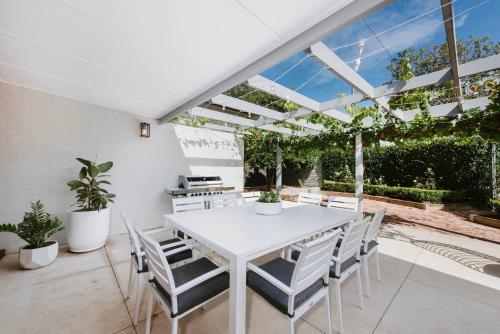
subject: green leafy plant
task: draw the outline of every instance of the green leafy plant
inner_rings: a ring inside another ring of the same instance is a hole
[[[257,201],[259,202],[268,203],[279,203],[280,201],[280,196],[277,192],[271,191],[269,192],[264,192],[262,193]]]
[[[116,195],[109,193],[106,189],[102,188],[102,185],[110,185],[111,183],[103,178],[110,176],[105,174],[104,174],[112,168],[113,163],[109,161],[98,165],[94,162],[80,158],[76,159],[84,165],[79,172],[79,180],[70,180],[67,184],[72,191],[76,191],[76,204],[80,209],[76,211],[93,211],[103,209],[107,207],[108,202],[114,203],[113,199]]]
[[[380,196],[419,202],[444,203],[454,203],[463,201],[463,193],[458,191],[438,190],[433,190],[402,187],[394,187],[383,185],[364,185],[364,193],[369,195]],[[347,192],[354,193],[355,189],[355,184],[351,183],[337,182],[325,180],[323,184],[323,189],[330,191]]]
[[[29,244],[27,248],[34,249],[46,246],[47,242],[46,240],[55,233],[64,229],[61,223],[57,217],[45,212],[43,204],[39,200],[34,203],[31,203],[31,212],[26,212],[22,222],[16,225],[14,224],[4,224],[0,225],[0,232],[8,232],[15,233]]]

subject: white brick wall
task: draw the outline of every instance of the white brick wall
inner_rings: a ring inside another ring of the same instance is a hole
[[[67,223],[67,211],[74,202],[74,195],[66,185],[67,181],[76,177],[80,167],[75,158],[80,157],[102,161],[114,161],[110,190],[117,194],[118,198],[112,210],[111,234],[126,232],[119,218],[119,210],[123,209],[134,223],[146,228],[162,225],[162,214],[171,211],[169,199],[163,191],[165,185],[175,185],[178,174],[220,174],[226,183],[241,189],[243,185],[242,143],[233,135],[224,133],[171,125],[158,126],[152,121],[135,115],[11,85],[0,82],[0,222],[18,223],[29,206],[29,202],[41,199],[50,213],[56,214],[63,222]],[[6,248],[8,252],[16,251],[23,243],[19,238],[7,233],[0,233],[0,248]],[[140,121],[151,122],[151,138],[140,138],[137,133]],[[55,238],[64,243],[65,238],[63,230]]]

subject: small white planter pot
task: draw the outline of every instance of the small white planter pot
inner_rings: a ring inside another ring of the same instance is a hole
[[[35,269],[39,268],[44,267],[51,263],[56,259],[58,252],[58,241],[49,241],[45,247],[31,249],[31,248],[22,247],[19,249],[18,260],[20,266],[24,269]]]
[[[277,215],[282,213],[282,203],[281,201],[277,203],[270,203],[260,202],[256,201],[254,204],[254,210],[257,214],[264,215]]]
[[[99,211],[69,211],[70,218],[67,233],[67,241],[71,252],[88,252],[99,248],[105,245],[109,234],[110,226],[110,207]]]

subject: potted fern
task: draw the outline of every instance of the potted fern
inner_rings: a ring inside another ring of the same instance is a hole
[[[110,210],[107,203],[112,203],[116,195],[109,193],[103,186],[112,184],[104,178],[110,175],[104,174],[110,170],[114,164],[110,161],[100,164],[81,158],[76,159],[83,164],[77,180],[72,180],[67,183],[71,190],[76,192],[76,202],[77,210],[69,211],[70,218],[67,236],[68,244],[72,252],[85,252],[97,249],[105,245],[109,234],[110,224]]]
[[[263,192],[255,203],[254,206],[254,210],[257,214],[266,215],[274,215],[281,214],[282,210],[282,204],[279,193],[271,191],[269,192]]]
[[[29,244],[19,249],[18,260],[20,266],[25,269],[34,269],[46,266],[51,263],[56,259],[58,252],[58,241],[47,241],[47,239],[57,232],[64,228],[58,218],[45,212],[43,204],[39,200],[31,205],[31,212],[26,212],[22,222],[18,224],[4,224],[0,225],[0,232],[9,232],[17,234],[21,238]]]

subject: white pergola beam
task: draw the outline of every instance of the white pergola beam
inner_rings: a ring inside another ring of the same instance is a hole
[[[257,127],[265,123],[264,121],[258,120],[254,120],[242,117],[236,116],[221,112],[213,110],[200,107],[194,107],[191,111],[191,115],[229,123],[240,125],[247,127]]]
[[[353,117],[350,115],[333,108],[334,109],[329,109],[322,111],[322,114],[341,121],[346,123],[350,123],[352,121]]]
[[[394,0],[356,0],[348,4],[324,19],[320,22],[294,37],[290,39],[281,41],[282,43],[274,49],[248,65],[223,78],[222,80],[176,107],[166,111],[164,115],[158,119],[160,123],[165,123],[182,113],[241,83],[250,78],[268,69],[278,63],[309,47],[310,45],[327,37],[339,30],[383,7]]]
[[[464,100],[462,92],[461,82],[459,74],[459,64],[456,40],[455,26],[453,12],[452,2],[449,0],[441,0],[442,11],[445,28],[449,56],[451,68],[451,75],[453,79],[455,87],[454,88],[457,99],[458,107],[460,112],[464,112],[463,100]]]
[[[339,57],[329,48],[322,42],[319,42],[311,46],[310,50],[315,59],[327,67],[329,70],[366,96],[374,101],[387,111],[390,111],[390,108],[385,97],[375,97],[374,87]]]
[[[377,87],[373,90],[376,97],[380,97],[394,94],[418,88],[441,83],[452,80],[451,68],[445,69],[415,77],[407,81],[401,81]],[[494,70],[500,68],[500,55],[495,55],[480,59],[479,59],[460,65],[459,77],[463,77],[475,74]],[[335,107],[347,105],[363,101],[365,98],[364,94],[357,93],[345,96],[321,103],[320,110],[323,111],[328,110]]]
[[[258,75],[248,80],[248,85],[252,87],[281,98],[292,102],[304,107],[300,112],[295,114],[293,117],[303,116],[320,110],[320,103],[295,91],[260,75]],[[330,112],[324,114],[342,122],[350,122],[350,117],[345,117],[343,113],[332,108]]]
[[[458,106],[458,102],[453,102],[429,107],[429,112],[432,116],[436,117],[451,116],[458,114],[460,111]],[[464,111],[473,108],[479,108],[483,110],[489,103],[489,99],[486,97],[480,97],[480,98],[465,100],[463,102]],[[411,110],[401,111],[400,110],[393,112],[404,121],[411,121],[419,114],[423,112],[419,109],[415,109]]]
[[[216,104],[222,105],[257,115],[272,119],[278,121],[284,121],[293,124],[299,125],[298,122],[302,126],[310,129],[317,130],[321,127],[320,131],[324,130],[324,127],[320,126],[317,124],[311,123],[304,120],[297,121],[292,117],[298,117],[292,112],[283,113],[242,100],[228,96],[223,94],[220,94],[212,99],[212,102]]]
[[[272,124],[267,124],[257,127],[261,129],[269,131],[276,132],[289,136],[295,135],[296,136],[302,137],[310,135],[313,135],[318,134],[310,131],[309,132],[303,131],[295,131],[291,129],[287,128],[279,127]]]
[[[256,75],[248,80],[248,85],[270,94],[295,103],[312,110],[313,111],[319,111],[320,103],[297,92],[280,84],[266,78],[260,75]]]
[[[321,132],[325,130],[325,127],[321,124],[319,124],[311,123],[303,119],[295,120],[297,119],[291,118],[293,119],[289,119],[285,122],[292,124],[306,128]]]
[[[223,94],[220,94],[215,97],[211,99],[212,103],[213,103],[229,107],[257,115],[270,118],[281,121],[287,119],[287,114],[254,104],[240,99],[228,96]]]

